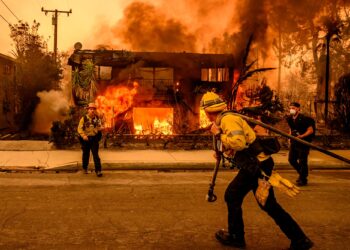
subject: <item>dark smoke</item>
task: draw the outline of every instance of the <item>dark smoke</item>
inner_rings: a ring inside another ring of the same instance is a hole
[[[235,6],[236,10],[234,15],[232,15],[230,25],[222,35],[213,37],[209,47],[209,51],[213,51],[217,53],[233,53],[236,58],[242,58],[249,37],[253,34],[254,40],[254,44],[259,50],[259,51],[265,59],[271,51],[270,50],[273,39],[277,37],[279,31],[284,33],[300,31],[303,27],[306,32],[310,32],[310,27],[317,29],[320,24],[318,21],[320,17],[326,13],[336,13],[336,8],[342,8],[349,5],[349,0],[294,0],[281,0],[277,1],[273,0],[246,0],[244,1],[236,1]],[[230,27],[236,27],[232,33]]]
[[[101,41],[106,44],[116,45],[116,39],[121,43],[117,47],[138,51],[165,51],[169,52],[180,51],[215,53],[233,53],[238,60],[242,57],[250,35],[254,36],[254,46],[258,48],[259,52],[265,59],[271,52],[271,45],[279,32],[292,32],[297,31],[306,24],[315,23],[315,19],[323,14],[324,10],[334,8],[348,5],[350,0],[261,0],[168,0],[166,1],[133,2],[126,7],[122,19],[110,29],[110,24],[100,24],[100,29],[98,37],[109,37],[109,41]]]
[[[254,36],[254,40],[259,46],[259,48],[268,48],[267,40],[266,38],[268,26],[268,19],[266,13],[266,1],[262,0],[247,0],[245,1],[240,1],[237,5],[237,13],[238,21],[235,16],[232,21],[231,25],[240,25],[240,31],[232,34],[233,50],[232,52],[239,58],[241,58],[250,36]],[[263,55],[266,56],[266,51],[262,50]]]
[[[124,18],[113,28],[114,32],[124,43],[129,44],[132,50],[139,51],[165,51],[169,52],[180,51],[194,51],[195,49],[196,39],[194,34],[189,33],[187,29],[180,21],[167,17],[153,6],[147,3],[135,2],[127,7],[124,11]]]

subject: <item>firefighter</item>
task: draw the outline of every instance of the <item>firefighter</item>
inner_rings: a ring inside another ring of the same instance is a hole
[[[96,105],[93,103],[89,103],[87,107],[87,115],[85,115],[80,119],[77,131],[79,135],[79,139],[81,143],[82,149],[82,165],[84,173],[88,175],[88,167],[90,155],[90,151],[92,152],[95,168],[95,172],[98,177],[102,177],[102,171],[100,158],[98,153],[99,149],[99,141],[101,140],[102,134],[101,130],[103,129],[103,125],[101,121],[96,112]]]
[[[291,240],[290,249],[306,250],[311,248],[313,244],[311,240],[307,237],[296,222],[278,203],[275,197],[272,185],[280,188],[290,195],[295,195],[297,191],[296,187],[290,182],[272,171],[274,164],[272,158],[264,153],[260,144],[252,128],[248,125],[246,121],[230,112],[225,111],[227,107],[226,103],[214,92],[208,92],[202,96],[201,104],[201,108],[203,108],[209,120],[213,123],[211,131],[214,135],[219,136],[222,144],[223,150],[229,153],[232,158],[234,163],[240,169],[237,175],[228,186],[225,192],[225,199],[228,210],[228,231],[223,229],[217,231],[215,235],[217,240],[223,244],[243,249],[246,245],[244,234],[244,226],[242,214],[242,205],[244,197],[252,190],[255,195],[259,205],[275,222],[287,237]],[[266,179],[270,182],[264,187],[260,185],[262,178]],[[261,189],[263,198],[261,200]],[[256,190],[260,190],[258,195]]]

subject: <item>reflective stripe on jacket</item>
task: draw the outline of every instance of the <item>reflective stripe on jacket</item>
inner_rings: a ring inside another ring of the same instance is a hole
[[[256,139],[255,131],[250,127],[244,119],[235,115],[231,112],[222,112],[218,117],[216,121],[217,126],[221,127],[222,132],[221,136],[221,140],[224,146],[228,149],[228,148],[232,149],[236,151],[240,151],[244,149]]]

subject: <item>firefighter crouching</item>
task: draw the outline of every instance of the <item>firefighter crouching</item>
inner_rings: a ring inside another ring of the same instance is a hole
[[[102,177],[102,172],[101,163],[98,151],[99,151],[99,141],[101,140],[102,134],[101,130],[103,129],[102,121],[99,117],[96,112],[96,106],[94,103],[90,103],[87,107],[87,114],[80,119],[77,131],[78,131],[79,135],[79,139],[82,147],[82,165],[84,173],[88,175],[88,167],[90,155],[90,151],[92,152],[95,168],[95,170],[97,177]]]
[[[213,124],[211,130],[213,134],[220,137],[223,150],[229,153],[233,160],[234,165],[238,167],[239,171],[237,175],[228,186],[225,192],[225,200],[227,204],[228,212],[228,231],[222,229],[216,232],[216,239],[223,244],[241,248],[245,248],[244,226],[242,214],[242,206],[243,200],[249,191],[253,191],[260,207],[271,217],[284,233],[291,241],[290,249],[306,250],[311,248],[314,245],[304,233],[294,219],[277,203],[272,186],[276,186],[291,196],[296,194],[299,190],[293,184],[273,171],[274,162],[270,156],[264,153],[263,146],[259,139],[257,139],[255,133],[245,120],[237,116],[232,112],[226,110],[227,105],[216,93],[208,92],[202,96],[201,106],[205,111],[208,118]]]

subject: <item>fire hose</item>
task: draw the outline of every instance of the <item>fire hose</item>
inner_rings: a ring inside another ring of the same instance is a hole
[[[332,157],[347,163],[350,164],[350,160],[346,158],[325,149],[321,147],[291,135],[262,122],[241,114],[235,112],[234,114],[242,118],[248,122],[252,124],[258,125],[282,136],[298,142]],[[216,155],[216,162],[212,177],[207,196],[206,195],[206,200],[209,202],[214,202],[217,200],[217,196],[214,193],[214,188],[217,175],[222,157],[222,151],[221,153],[218,147],[218,141],[219,139],[214,136],[213,138],[214,144],[214,148]]]

